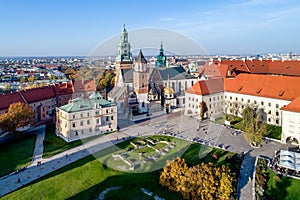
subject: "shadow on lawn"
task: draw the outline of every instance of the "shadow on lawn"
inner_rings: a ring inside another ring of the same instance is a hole
[[[132,173],[125,173],[121,175],[112,176],[94,186],[87,189],[67,199],[73,200],[82,199],[95,199],[99,196],[101,192],[111,187],[121,186],[121,188],[112,192],[106,193],[106,199],[153,199],[141,192],[141,188],[144,188],[150,191],[154,194],[166,199],[182,199],[182,195],[174,192],[171,192],[159,185],[159,171],[153,172],[140,174]]]

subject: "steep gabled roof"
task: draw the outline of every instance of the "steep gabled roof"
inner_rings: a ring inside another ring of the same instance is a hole
[[[133,83],[133,69],[121,69],[121,73],[123,78],[123,82],[126,83]]]
[[[140,63],[145,63],[146,65],[147,61],[144,56],[141,50],[140,51],[138,55],[137,62]]]
[[[223,79],[221,78],[215,78],[217,79],[213,79],[203,80],[199,81],[190,88],[184,92],[188,93],[200,95],[206,95],[213,94],[221,92],[224,92],[224,86]]]

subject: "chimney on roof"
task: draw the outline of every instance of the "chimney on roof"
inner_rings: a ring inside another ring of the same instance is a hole
[[[282,56],[282,62],[286,61],[285,60]]]
[[[222,59],[220,58],[218,58],[218,60],[220,63]]]
[[[262,63],[262,57],[259,57],[259,59]]]

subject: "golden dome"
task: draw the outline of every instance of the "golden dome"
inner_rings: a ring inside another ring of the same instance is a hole
[[[173,88],[169,87],[165,87],[163,90],[163,93],[166,95],[170,95],[174,94],[174,92]]]

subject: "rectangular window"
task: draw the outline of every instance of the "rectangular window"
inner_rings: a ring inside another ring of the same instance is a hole
[[[87,115],[88,117],[90,113],[88,111]]]
[[[271,107],[271,103],[269,101],[268,106]]]
[[[96,123],[99,124],[99,119],[96,119]]]
[[[80,125],[83,126],[83,121],[82,122],[81,120]]]
[[[89,125],[90,124],[90,120],[87,120],[87,124]]]
[[[77,126],[76,125],[74,122],[72,125],[73,128]]]
[[[258,101],[254,100],[254,104],[257,104],[257,102]]]
[[[107,115],[106,120],[107,121],[109,121],[109,117]]]
[[[248,99],[247,102],[250,103],[250,99]]]
[[[75,115],[73,115],[73,119],[75,119]]]
[[[279,108],[279,104],[276,104],[276,108]]]
[[[111,116],[111,120],[115,119],[113,118],[115,117]]]
[[[264,102],[262,100],[261,105],[264,105]]]

